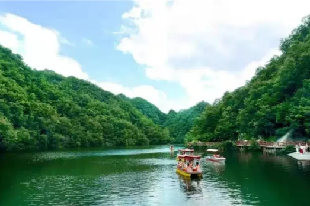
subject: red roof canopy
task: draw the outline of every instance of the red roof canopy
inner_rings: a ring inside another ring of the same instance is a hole
[[[194,149],[179,149],[179,151],[184,152],[194,152]]]
[[[181,159],[191,160],[195,159],[199,159],[202,157],[198,155],[194,156],[196,155],[178,155],[178,158]]]

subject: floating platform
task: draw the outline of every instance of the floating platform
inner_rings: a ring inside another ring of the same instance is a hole
[[[310,161],[310,153],[306,153],[302,154],[298,152],[294,152],[294,153],[287,154],[290,156],[295,159],[303,161]]]

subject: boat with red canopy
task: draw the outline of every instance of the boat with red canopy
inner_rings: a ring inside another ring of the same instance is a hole
[[[178,156],[179,155],[186,155],[184,154],[189,155],[193,155],[194,151],[194,149],[190,149],[186,148],[187,149],[180,149],[178,150],[179,152]]]
[[[194,149],[190,149],[186,148],[187,149],[178,149],[178,155],[177,153],[178,156],[183,155],[193,155],[194,153]],[[179,159],[177,156],[176,160],[179,161]]]
[[[182,155],[178,155],[178,157],[177,157],[179,161],[178,160],[177,168],[176,172],[179,174],[189,178],[201,178],[202,176],[202,172],[200,168],[200,162],[201,156],[197,155],[189,155],[186,154]]]

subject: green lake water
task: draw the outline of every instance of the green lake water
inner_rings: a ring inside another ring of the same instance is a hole
[[[188,181],[177,175],[175,171],[176,165],[176,152],[170,155],[169,146],[157,146],[155,147],[144,147],[124,148],[81,150],[10,154],[0,154],[0,206],[45,206],[49,205],[58,206],[107,205],[148,206],[158,205],[162,206],[175,205],[179,206],[188,205],[192,206],[201,205],[219,206],[234,205],[264,205],[277,206],[310,205],[310,164],[306,162],[299,162],[286,156],[264,155],[260,153],[248,153],[232,152],[224,154],[227,158],[225,166],[212,163],[207,163],[204,158],[200,164],[204,173],[202,181]],[[205,156],[204,151],[194,153]]]

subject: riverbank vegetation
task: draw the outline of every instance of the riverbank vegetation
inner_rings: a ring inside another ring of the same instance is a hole
[[[139,97],[131,99],[123,95],[117,95],[128,101],[135,107],[143,114],[150,119],[155,123],[163,127],[168,129],[171,137],[174,143],[184,143],[185,135],[189,132],[193,125],[197,117],[199,117],[206,107],[209,104],[203,101],[198,103],[194,106],[187,109],[184,109],[178,112],[171,110],[166,114],[160,111],[156,106],[149,102]]]
[[[275,56],[263,67],[257,68],[255,76],[243,86],[232,92],[226,92],[221,99],[217,100],[211,105],[205,102],[201,102],[191,108],[177,112],[172,110],[167,114],[160,111],[156,106],[141,98],[135,98],[131,99],[123,95],[114,95],[89,82],[72,77],[64,77],[51,71],[37,71],[24,64],[20,55],[14,54],[8,49],[0,46],[0,149],[6,150],[45,149],[50,149],[66,147],[115,146],[178,143],[198,141],[205,142],[223,142],[240,139],[255,139],[274,140],[293,130],[293,138],[308,138],[310,133],[310,18],[306,17],[300,26],[293,31],[290,36],[280,42],[281,56]]]
[[[66,78],[51,71],[37,71],[30,68],[22,62],[22,57],[11,52],[10,50],[0,46],[0,145],[2,149],[11,150],[38,149],[46,149],[68,147],[106,146],[119,145],[134,145],[165,144],[171,141],[168,129],[156,124],[151,120],[139,112],[134,106],[109,92],[105,91],[98,87],[86,81],[71,77]]]
[[[177,113],[172,111],[168,114],[164,114],[155,106],[143,99],[139,98],[130,99],[122,95],[116,96],[86,81],[71,77],[64,77],[52,71],[37,71],[24,64],[20,55],[14,54],[8,49],[0,46],[0,150],[24,150],[51,149],[67,147],[87,147],[139,145],[148,145],[165,144],[171,142],[184,142],[185,135],[191,128],[191,121],[201,113],[207,103],[201,103],[194,107]]]
[[[204,142],[213,141],[219,141],[258,138],[267,139],[281,137],[292,129],[294,138],[309,137],[310,133],[310,74],[309,70],[310,66],[310,17],[305,17],[301,25],[293,31],[289,37],[281,40],[280,44],[281,56],[275,56],[263,67],[257,68],[255,76],[244,86],[239,88],[232,92],[226,92],[223,97],[207,107],[186,136],[186,141],[190,142],[195,140]]]

